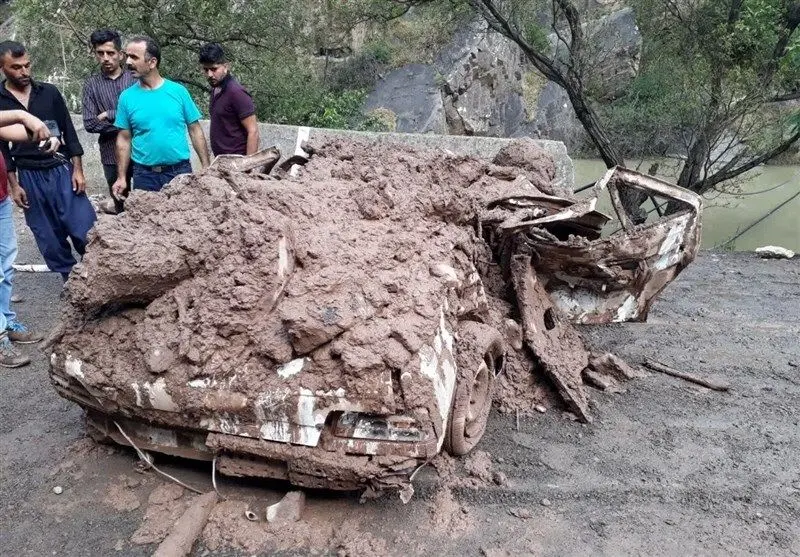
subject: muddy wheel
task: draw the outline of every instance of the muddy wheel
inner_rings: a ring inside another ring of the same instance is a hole
[[[492,389],[495,375],[502,370],[505,360],[505,347],[502,337],[494,328],[480,323],[468,321],[459,324],[456,360],[457,370],[456,385],[450,417],[445,437],[444,447],[447,452],[455,456],[466,454],[476,446],[484,433],[492,402]]]

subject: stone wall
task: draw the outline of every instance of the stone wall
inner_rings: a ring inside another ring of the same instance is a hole
[[[420,147],[445,149],[454,153],[474,156],[489,159],[493,158],[502,147],[509,143],[512,139],[485,137],[472,137],[448,135],[394,133],[359,132],[354,131],[308,128],[260,123],[261,148],[277,146],[285,158],[291,156],[297,147],[299,134],[308,134],[308,139],[311,143],[320,142],[332,137],[348,137],[376,143],[397,143]],[[96,134],[89,134],[84,130],[80,116],[74,115],[73,120],[85,152],[83,163],[90,193],[106,193],[107,189],[102,171]],[[564,144],[556,141],[540,140],[539,145],[552,156],[556,164],[556,184],[562,187],[572,188],[574,184],[574,167]],[[208,121],[203,121],[203,125],[208,135]],[[197,160],[193,158],[193,163],[197,169]]]

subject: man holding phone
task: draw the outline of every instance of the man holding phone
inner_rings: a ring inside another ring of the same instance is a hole
[[[30,59],[23,44],[12,41],[0,42],[0,67],[6,79],[0,86],[0,110],[25,110],[45,123],[51,136],[58,138],[62,145],[55,153],[44,152],[35,144],[0,141],[0,148],[7,164],[9,193],[16,204],[25,209],[25,217],[45,261],[51,270],[60,273],[65,282],[76,261],[72,253],[73,247],[80,255],[84,254],[87,234],[96,220],[96,215],[85,192],[85,182],[81,159],[83,152],[63,97],[54,85],[32,81]]]

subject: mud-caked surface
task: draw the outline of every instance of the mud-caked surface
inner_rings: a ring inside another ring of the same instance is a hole
[[[431,378],[419,380],[420,358],[426,346],[440,346],[433,339],[440,326],[457,335],[458,319],[489,320],[488,307],[480,303],[474,262],[485,268],[490,257],[477,233],[479,214],[489,200],[527,187],[530,194],[546,188],[555,175],[552,159],[529,143],[500,154],[497,164],[440,152],[339,140],[313,148],[313,157],[293,178],[212,171],[178,178],[161,193],[134,192],[121,216],[101,219],[91,234],[86,257],[71,276],[66,289],[62,335],[54,348],[53,365],[57,375],[103,395],[111,412],[120,406],[162,423],[258,437],[260,423],[273,412],[277,401],[258,398],[281,390],[312,393],[339,405],[344,398],[361,412],[411,414],[422,424],[432,422],[437,437],[444,427]],[[507,378],[524,375],[523,384],[531,378],[520,351]],[[217,419],[226,412],[236,416],[234,427]],[[527,175],[530,181],[521,185],[517,177]],[[507,303],[494,312],[512,310]],[[436,353],[440,361],[453,355]]]
[[[459,459],[441,457],[415,478],[416,496],[405,506],[395,497],[360,504],[356,496],[309,491],[301,521],[277,533],[264,521],[250,522],[242,515],[247,508],[262,514],[292,487],[282,482],[241,482],[218,477],[218,487],[227,500],[217,505],[192,555],[242,556],[283,550],[283,554],[422,555],[800,555],[800,476],[797,465],[800,443],[797,410],[800,405],[800,295],[800,260],[765,262],[748,253],[721,254],[704,252],[660,297],[647,322],[579,328],[592,350],[615,352],[633,364],[646,357],[732,386],[723,394],[657,373],[623,384],[627,392],[615,395],[592,391],[593,424],[580,425],[554,408],[531,416],[493,413],[478,453]],[[8,555],[151,555],[156,542],[138,546],[137,542],[166,535],[156,524],[178,514],[195,497],[187,490],[180,492],[152,472],[138,473],[133,451],[97,445],[86,438],[79,408],[55,395],[48,378],[46,358],[33,347],[21,348],[35,360],[31,367],[0,372],[0,547]],[[20,274],[16,289],[26,300],[14,306],[26,323],[45,331],[57,322],[61,281],[57,276]],[[201,491],[211,490],[211,467],[157,456],[158,465]],[[22,226],[20,262],[35,261],[36,248]]]

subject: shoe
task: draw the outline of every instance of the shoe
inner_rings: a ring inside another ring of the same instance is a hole
[[[17,294],[13,294],[10,299],[11,304],[12,303],[19,303],[24,302],[24,298],[21,296]]]
[[[16,321],[9,324],[6,330],[7,336],[10,341],[20,344],[30,344],[39,342],[43,339],[42,335],[28,331],[27,327]]]
[[[0,339],[0,366],[8,368],[15,368],[24,366],[30,364],[30,359],[16,351],[12,344],[5,334]]]

